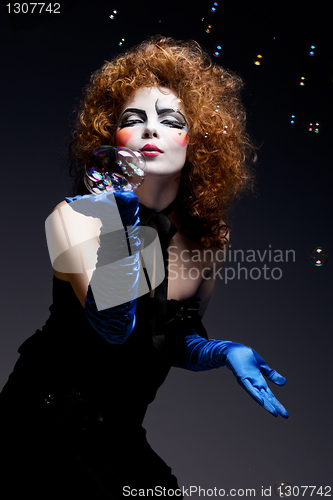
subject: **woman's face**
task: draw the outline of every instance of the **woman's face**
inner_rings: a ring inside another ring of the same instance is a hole
[[[116,147],[126,147],[135,151],[140,151],[145,157],[147,174],[162,176],[179,173],[185,164],[188,141],[188,135],[187,124],[183,109],[176,95],[170,89],[162,88],[163,93],[156,87],[149,88],[143,87],[134,92],[123,105],[116,133]]]

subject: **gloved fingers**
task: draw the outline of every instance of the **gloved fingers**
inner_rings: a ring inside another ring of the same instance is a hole
[[[275,370],[270,368],[264,360],[257,352],[253,350],[253,353],[260,369],[261,373],[266,376],[269,380],[276,384],[281,386],[285,384],[286,383],[286,379]]]
[[[139,211],[139,201],[137,196],[134,192],[130,191],[116,191],[113,193],[120,215],[121,215],[122,223],[125,225],[132,225],[135,223],[135,219],[134,219],[137,215]]]
[[[252,385],[251,381],[247,379],[243,379],[245,380],[238,380],[239,382],[252,398],[275,417],[277,417],[278,413],[274,406],[271,403],[267,397],[267,396],[264,389],[260,390]]]
[[[246,379],[241,380],[237,379],[240,384],[248,393],[253,399],[274,416],[276,417],[280,414],[284,418],[288,418],[289,416],[286,410],[281,403],[277,400],[272,392],[267,385],[267,388],[262,387],[260,390],[252,384],[250,380]]]
[[[289,416],[288,412],[287,411],[284,407],[277,399],[274,395],[272,391],[271,391],[268,386],[266,390],[262,390],[262,394],[265,400],[269,401],[270,404],[276,409],[277,413],[283,417],[284,418],[288,418]]]
[[[263,406],[264,400],[262,396],[260,391],[255,387],[253,385],[250,381],[251,380],[246,379],[240,380],[242,379],[237,378],[237,382],[243,387],[254,400],[262,406]]]
[[[262,375],[261,376],[251,380],[249,377],[249,381],[253,387],[260,391],[260,393],[264,401],[263,407],[272,413],[276,416],[279,414],[285,418],[289,416],[286,410],[280,402],[278,401],[269,387],[266,381]],[[274,409],[273,413],[270,408]]]
[[[106,219],[112,218],[112,214],[114,216],[115,220],[119,219],[119,213],[115,199],[110,196],[108,197],[106,193],[103,193],[96,196],[90,195],[85,195],[81,197],[75,197],[71,203],[71,208],[76,211],[86,216],[90,216],[100,218],[102,221]]]
[[[124,206],[129,205],[134,207],[138,206],[139,201],[137,196],[134,192],[130,191],[123,191],[119,190],[121,191],[114,191],[113,194],[119,206]]]
[[[137,196],[134,192],[128,191],[117,191],[113,192],[103,193],[95,196],[91,195],[85,195],[80,197],[66,198],[71,201],[71,209],[84,215],[100,219],[102,223],[101,232],[106,233],[117,229],[122,229],[123,225],[128,226],[138,226],[139,201]]]
[[[272,373],[268,376],[267,377],[268,379],[277,385],[281,386],[285,385],[287,381],[285,377],[284,377],[274,370],[273,369],[273,373]]]

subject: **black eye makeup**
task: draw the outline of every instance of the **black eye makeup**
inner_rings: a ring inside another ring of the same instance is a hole
[[[168,118],[162,119],[160,123],[164,125],[169,127],[174,128],[182,129],[186,127],[186,124],[180,121],[174,119]]]
[[[159,109],[155,106],[157,114],[160,119],[160,123],[168,127],[181,129],[186,128],[187,124],[186,120],[184,116],[180,111],[169,108]],[[120,118],[118,127],[119,129],[127,127],[136,126],[134,125],[142,124],[147,121],[147,115],[145,110],[136,108],[126,108]]]
[[[147,119],[147,115],[145,111],[141,109],[135,108],[127,108],[122,114],[120,118],[118,128],[120,129],[125,127],[132,126],[137,124],[144,123]]]
[[[161,121],[162,124],[166,124],[169,126],[174,126],[178,128],[182,128],[186,127],[187,123],[185,118],[183,114],[178,111],[168,108],[168,109],[157,110],[158,115],[159,116],[163,118]]]

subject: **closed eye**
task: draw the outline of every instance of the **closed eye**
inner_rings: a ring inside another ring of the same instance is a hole
[[[185,124],[183,124],[177,121],[171,120],[162,120],[161,122],[162,124],[172,128],[176,128],[181,129],[185,128]]]
[[[145,111],[145,110],[140,109],[136,108],[127,108],[122,114],[120,118],[120,122],[118,128],[122,128],[135,125],[138,124],[145,123],[143,122],[147,119],[147,115]]]
[[[121,123],[120,123],[118,128],[121,129],[126,127],[130,127],[138,124],[142,124],[145,122],[141,119],[138,118],[134,119],[126,120]]]

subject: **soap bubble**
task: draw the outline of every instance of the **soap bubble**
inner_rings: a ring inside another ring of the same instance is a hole
[[[313,45],[310,46],[309,56],[314,56],[315,54],[315,46]]]
[[[47,394],[45,398],[44,397],[44,402],[48,407],[51,404],[54,398],[51,394]]]
[[[106,192],[119,190],[132,191],[134,187],[139,187],[143,182],[145,174],[145,160],[143,156],[140,152],[131,150],[124,147],[118,148],[110,146],[99,146],[92,151],[93,156],[88,167],[86,164],[86,169],[84,182],[90,193],[97,195]]]
[[[317,121],[316,123],[309,123],[308,130],[309,132],[313,132],[312,131],[316,133],[319,133],[320,129],[320,125]]]
[[[218,3],[216,2],[214,2],[213,6],[210,8],[211,12],[215,13],[218,6]]]
[[[296,120],[296,116],[295,115],[291,115],[290,120],[290,124],[293,125],[294,125]]]
[[[284,481],[280,481],[274,485],[274,493],[275,491],[276,495],[282,498],[289,496],[290,496],[291,486],[288,482]]]
[[[310,255],[310,259],[311,261],[315,266],[320,267],[326,263],[328,261],[329,255],[327,251],[321,247],[316,247],[311,251]]]
[[[217,45],[215,51],[214,50],[213,54],[215,57],[219,57],[221,54],[222,47],[221,45]]]
[[[208,33],[210,33],[210,32],[212,28],[213,27],[209,24],[208,23],[206,30],[204,30]]]
[[[263,61],[263,56],[260,54],[258,54],[254,59],[254,61],[253,59],[255,65],[260,66]]]
[[[305,84],[305,77],[301,77],[299,83],[300,86],[304,86]]]
[[[110,16],[109,14],[109,18],[112,20],[115,20],[117,17],[117,10],[113,10],[111,14]]]
[[[125,40],[125,38],[122,38],[118,43],[119,46],[122,46],[124,44]]]
[[[172,109],[175,111],[179,111],[183,106],[183,102],[180,98],[176,98],[172,100],[171,105]]]

